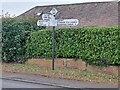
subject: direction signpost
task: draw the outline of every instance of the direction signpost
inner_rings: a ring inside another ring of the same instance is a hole
[[[53,26],[52,35],[52,70],[54,70],[54,36],[55,26]],[[55,20],[55,15],[56,15],[58,11],[54,8],[49,12],[53,15],[54,18],[50,18],[52,19],[49,21],[54,22]]]
[[[38,20],[37,22],[37,26],[50,26],[50,21],[46,20]]]
[[[78,19],[62,19],[64,20],[60,19],[62,20],[57,20],[57,25],[66,26],[74,26],[78,25],[79,21]]]
[[[53,27],[52,34],[52,70],[54,70],[54,36],[55,26],[60,26],[58,25],[63,26],[75,26],[79,24],[79,20],[77,19],[60,19],[56,20],[55,17],[55,16],[57,13],[58,12],[57,9],[53,8],[50,12],[49,14],[43,14],[42,17],[43,20],[38,20],[37,23],[38,26],[52,26]]]

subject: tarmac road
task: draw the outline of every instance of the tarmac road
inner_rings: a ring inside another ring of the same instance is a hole
[[[43,85],[39,84],[30,83],[18,81],[10,80],[1,79],[0,80],[1,81],[2,80],[2,83],[0,81],[0,84],[2,84],[2,87],[3,89],[1,90],[47,90],[45,89],[52,90],[58,90],[56,89],[60,90],[58,89],[63,90],[118,90],[116,89],[105,89],[107,88],[101,89],[87,89],[83,88],[85,89],[81,89],[75,88],[77,89],[73,88],[63,88],[56,86]]]
[[[46,90],[46,89],[50,90],[54,90],[58,89],[63,90],[76,90],[78,89],[68,88],[60,87],[56,86],[44,85],[31,83],[18,81],[10,80],[2,79],[0,79],[0,81],[2,80],[2,82],[0,82],[0,84],[2,84],[2,90]],[[79,90],[80,90],[80,89],[79,88]]]
[[[36,84],[24,82],[16,81],[8,80],[4,80],[3,78],[2,83],[2,88],[60,88],[58,87],[45,85]]]
[[[89,82],[83,81],[79,81],[69,80],[54,78],[45,77],[37,75],[23,74],[18,73],[2,72],[2,88],[49,88],[49,89],[52,88],[51,90],[53,90],[54,87],[54,90],[56,90],[56,88],[59,89],[57,88],[62,88],[62,90],[76,90],[77,87],[77,90],[96,90],[97,87],[97,90],[104,90],[102,89],[100,88],[105,88],[105,90],[107,90],[107,87],[110,90],[119,90],[117,89],[112,89],[114,88],[118,88],[118,86],[115,86],[110,84],[102,83],[104,84],[96,83]],[[2,89],[4,90],[6,89]],[[12,89],[10,89],[12,90],[14,90]],[[32,90],[34,89],[30,89]],[[90,89],[91,88],[93,89]],[[14,89],[15,90],[17,89]]]

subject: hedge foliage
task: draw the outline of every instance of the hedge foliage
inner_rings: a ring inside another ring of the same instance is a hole
[[[32,19],[29,20],[24,18],[20,19],[12,18],[2,18],[2,44],[3,42],[2,49],[2,60],[6,62],[13,62],[13,61],[17,62],[23,60],[25,60],[26,56],[25,57],[26,53],[25,55],[26,52],[25,49],[24,45],[25,47],[27,37],[28,37],[30,32],[35,32],[33,31],[38,30],[36,23],[36,20]]]
[[[119,33],[120,35],[120,29],[117,27],[83,27],[81,28],[64,28],[55,30],[55,57],[62,58],[78,58],[83,60],[90,64],[101,65],[106,65],[110,64],[115,65],[120,65],[119,55],[120,51],[119,39],[120,41]],[[46,30],[48,29],[40,30],[36,25],[36,20],[32,19],[29,20],[25,19],[19,19],[7,18],[3,18],[2,21],[2,60],[6,62],[13,62],[13,61],[17,62],[26,60],[27,58],[38,57],[51,57],[52,55],[52,43],[51,36],[52,30]]]
[[[70,58],[78,58],[82,59],[88,63],[90,64],[101,65],[106,65],[110,64],[115,65],[120,65],[120,61],[118,56],[119,52],[119,42],[118,44],[119,39],[119,35],[120,31],[118,27],[85,27],[81,28],[69,28],[59,29],[55,30],[55,57]],[[30,34],[30,36],[27,41],[26,46],[27,55],[30,57],[51,57],[52,55],[51,51],[52,51],[51,32],[53,30],[42,30]]]

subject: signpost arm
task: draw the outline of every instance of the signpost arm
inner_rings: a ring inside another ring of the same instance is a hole
[[[52,70],[54,70],[54,36],[55,26],[53,26],[52,35]]]

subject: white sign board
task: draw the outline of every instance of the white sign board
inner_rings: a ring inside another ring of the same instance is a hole
[[[58,11],[56,10],[58,9],[53,8],[50,12],[52,15],[56,15]]]
[[[43,14],[42,17],[43,20],[51,20],[49,19],[55,20],[55,17],[51,14]]]
[[[56,25],[65,26],[74,26],[78,25],[79,21],[78,19],[62,19],[64,20],[61,19],[55,20],[55,16],[53,15],[56,15],[58,11],[56,11],[58,10],[54,8],[50,11],[51,12],[47,14],[43,14],[42,17],[43,20],[38,20],[37,23],[38,26],[58,26]],[[40,14],[41,14],[41,13],[40,12]],[[38,13],[38,15],[39,15],[39,14]]]
[[[60,19],[58,20],[52,19],[48,20],[38,20],[37,23],[38,26],[59,26],[57,25],[64,26],[74,26],[78,25],[79,21],[78,19],[62,19],[64,20]]]
[[[57,20],[38,20],[37,22],[37,26],[57,26]]]
[[[43,14],[42,17],[43,20],[49,20],[50,17],[49,14]]]
[[[50,26],[50,22],[47,20],[38,20],[37,22],[37,26]]]
[[[74,26],[78,25],[79,21],[78,19],[62,19],[64,20],[60,19],[62,20],[57,20],[57,24],[63,26]]]
[[[50,26],[57,26],[57,20],[50,20]]]

